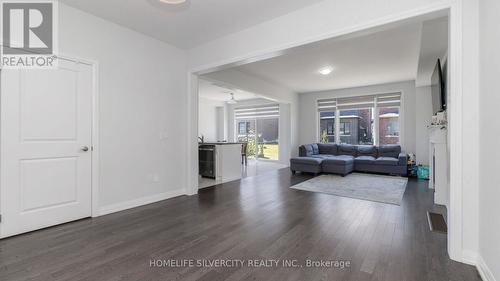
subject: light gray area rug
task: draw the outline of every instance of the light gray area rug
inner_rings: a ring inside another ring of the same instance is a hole
[[[323,193],[340,196],[359,199],[391,204],[400,205],[409,179],[401,177],[353,173],[343,177],[336,175],[321,175],[293,186],[291,188],[300,190]]]

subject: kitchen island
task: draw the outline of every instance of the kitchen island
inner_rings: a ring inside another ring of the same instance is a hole
[[[242,168],[241,159],[241,155],[242,143],[228,142],[205,142],[203,143],[199,143],[199,172],[202,177],[214,179],[216,184],[236,180],[241,179],[242,175],[241,168]]]

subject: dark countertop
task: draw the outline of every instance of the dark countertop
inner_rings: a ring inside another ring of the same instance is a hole
[[[205,142],[203,143],[199,143],[199,145],[229,145],[242,144],[244,143],[238,142]]]

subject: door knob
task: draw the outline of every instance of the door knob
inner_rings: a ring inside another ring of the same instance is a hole
[[[81,149],[82,151],[87,152],[89,149],[89,147],[87,146],[83,146]]]

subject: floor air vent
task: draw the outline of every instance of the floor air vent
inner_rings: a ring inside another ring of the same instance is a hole
[[[446,234],[447,232],[447,225],[445,220],[442,214],[435,213],[431,212],[427,212],[429,225],[431,231]]]

